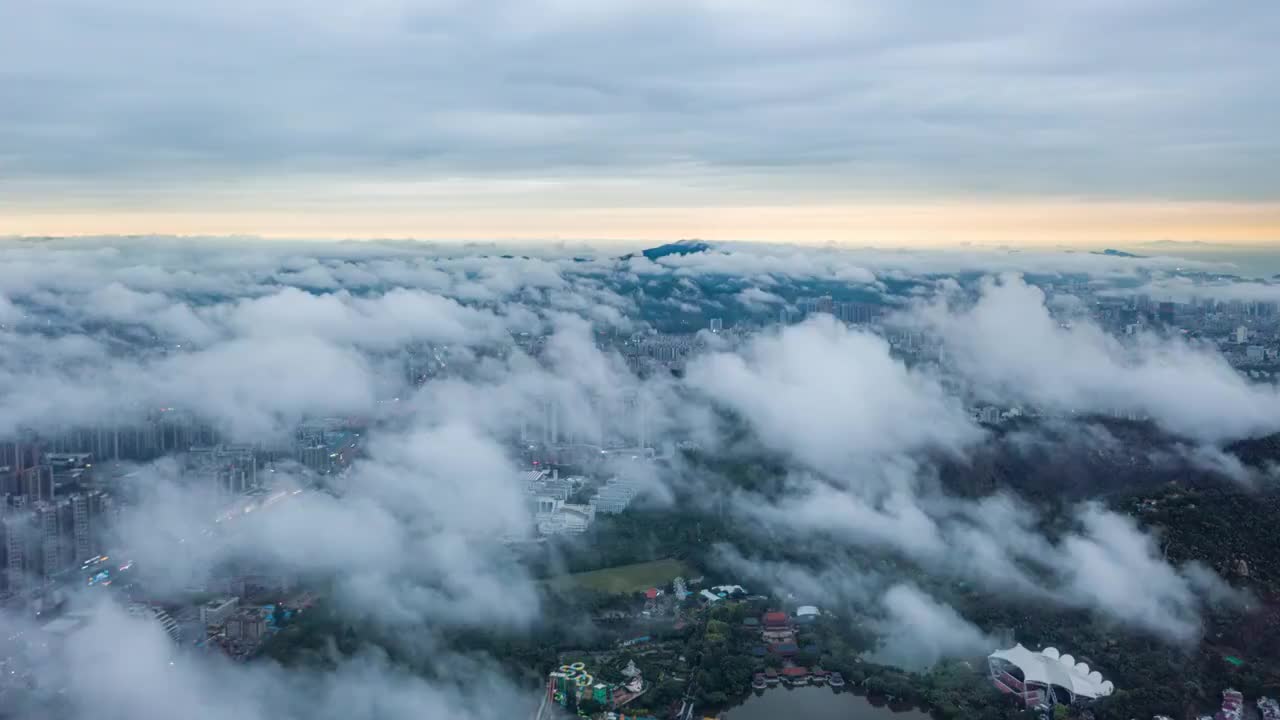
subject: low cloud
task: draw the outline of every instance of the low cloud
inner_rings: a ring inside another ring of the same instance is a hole
[[[448,674],[431,681],[407,673],[373,651],[340,661],[332,671],[285,669],[265,659],[245,666],[211,653],[178,653],[156,622],[130,615],[107,602],[83,610],[87,623],[51,657],[38,661],[34,669],[45,678],[54,673],[68,683],[58,702],[72,717],[142,720],[158,720],[179,717],[207,720],[290,718],[409,717],[467,715],[474,717],[499,717],[531,712],[529,697],[491,673],[461,661],[459,667],[480,672]],[[447,662],[439,667],[448,673]]]
[[[1047,311],[1044,292],[1017,276],[1007,275],[982,282],[979,296],[973,304],[953,309],[942,301],[919,309],[914,321],[941,337],[949,361],[970,384],[970,389],[984,401],[1015,405],[1028,404],[1061,413],[1109,413],[1120,411],[1145,415],[1167,430],[1207,443],[1280,431],[1280,393],[1274,384],[1253,383],[1238,374],[1215,349],[1183,339],[1146,335],[1126,344],[1084,319],[1065,327]]]
[[[1211,346],[1154,335],[1123,343],[1080,317],[1078,302],[1046,303],[1045,292],[1020,275],[968,277],[986,271],[1048,272],[1063,283],[1137,281],[1165,262],[1075,254],[959,253],[949,257],[876,251],[736,246],[655,261],[614,258],[578,247],[544,252],[399,243],[288,245],[137,240],[19,243],[0,249],[0,258],[23,270],[0,278],[0,437],[146,425],[168,413],[213,427],[218,438],[287,448],[299,423],[335,416],[370,420],[349,473],[325,478],[325,490],[285,459],[258,470],[274,477],[271,499],[230,507],[212,488],[195,486],[174,458],[144,463],[120,483],[137,497],[122,510],[116,537],[158,591],[200,587],[230,563],[325,584],[343,615],[396,628],[533,628],[540,620],[539,586],[502,541],[532,533],[519,453],[549,437],[579,450],[628,449],[600,459],[601,472],[634,478],[658,505],[692,489],[696,503],[713,496],[730,521],[796,547],[825,547],[833,558],[864,556],[896,560],[878,571],[832,562],[809,565],[721,548],[720,562],[798,595],[827,599],[871,619],[887,660],[918,666],[982,650],[992,643],[925,582],[909,583],[888,568],[899,563],[994,594],[1090,611],[1103,619],[1184,644],[1198,637],[1205,604],[1241,601],[1240,595],[1205,567],[1167,563],[1154,536],[1124,516],[1094,504],[1073,505],[1051,519],[1002,488],[962,497],[939,478],[939,463],[963,464],[994,435],[969,414],[974,402],[1034,407],[1064,425],[1076,414],[1134,412],[1179,435],[1180,461],[1237,477],[1247,470],[1222,447],[1229,440],[1280,429],[1276,389],[1244,380]],[[324,675],[263,665],[261,678],[216,659],[173,658],[132,620],[107,607],[89,628],[97,642],[58,660],[73,668],[108,663],[122,651],[138,655],[100,679],[78,677],[70,701],[88,709],[95,695],[113,700],[108,716],[238,717],[437,714],[508,715],[528,700],[482,664],[471,677],[412,678],[382,657],[359,657]],[[639,456],[687,440],[712,457],[765,456],[787,467],[767,490],[697,493],[706,478],[680,462],[658,467]],[[763,311],[841,290],[906,308],[884,329],[871,322],[854,329],[821,312],[792,326],[760,328],[733,319],[743,306]],[[660,349],[689,354],[662,365],[646,354],[646,343],[667,342],[659,327],[691,334]],[[705,316],[730,318],[724,333],[691,336]],[[928,358],[902,352],[916,342],[940,351]],[[1054,441],[1027,429],[1025,443]],[[158,688],[143,677],[173,677]]]
[[[901,584],[890,587],[881,599],[886,616],[875,624],[882,637],[882,646],[875,654],[876,661],[913,669],[927,668],[943,658],[978,656],[988,653],[997,643],[962,617],[952,608],[937,601],[912,585]]]
[[[849,329],[828,317],[821,317],[754,338],[738,353],[716,353],[695,359],[688,368],[687,381],[715,402],[735,412],[753,426],[760,441],[768,447],[838,477],[852,465],[896,454],[939,447],[957,450],[980,436],[956,400],[946,394],[934,376],[909,368],[890,355],[889,343],[875,334]]]

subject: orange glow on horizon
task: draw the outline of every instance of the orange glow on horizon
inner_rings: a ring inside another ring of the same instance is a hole
[[[1165,240],[1280,246],[1280,203],[1176,202],[1077,201],[973,202],[757,205],[677,207],[508,208],[422,209],[403,207],[348,212],[311,207],[297,210],[131,211],[32,212],[0,214],[0,235],[50,236],[163,234],[170,235],[248,235],[269,238],[397,238],[475,240],[583,240],[664,241],[685,238],[863,245],[936,246],[1004,244],[1018,246],[1093,246]]]

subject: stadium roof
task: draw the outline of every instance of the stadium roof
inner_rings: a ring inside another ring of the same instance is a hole
[[[1067,689],[1073,696],[1092,699],[1109,695],[1114,691],[1113,683],[1104,680],[1099,672],[1091,671],[1086,663],[1076,663],[1071,655],[1060,655],[1057,649],[1050,647],[1036,653],[1017,643],[1013,648],[996,651],[990,657],[1004,660],[1018,667],[1023,673],[1025,682],[1043,685],[1055,685]]]

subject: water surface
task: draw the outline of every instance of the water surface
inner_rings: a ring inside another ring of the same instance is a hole
[[[931,720],[928,714],[918,710],[895,711],[886,706],[876,706],[865,697],[848,692],[837,693],[827,687],[812,686],[790,689],[779,687],[770,688],[761,695],[753,694],[739,706],[730,709],[723,717],[729,720],[777,720],[781,719],[810,720]]]

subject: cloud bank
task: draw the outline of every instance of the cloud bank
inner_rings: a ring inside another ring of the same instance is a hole
[[[133,466],[115,540],[134,555],[153,587],[176,591],[205,582],[226,564],[244,564],[327,585],[340,612],[402,630],[417,626],[529,628],[540,622],[540,586],[503,541],[532,533],[522,479],[526,449],[551,434],[581,449],[689,442],[712,456],[734,457],[746,449],[784,460],[779,493],[739,488],[715,497],[734,522],[803,545],[882,557],[995,594],[1084,610],[1119,626],[1186,644],[1198,638],[1205,606],[1241,597],[1205,567],[1167,563],[1155,538],[1129,518],[1099,504],[1079,503],[1053,519],[1001,487],[977,497],[953,492],[938,475],[941,461],[962,462],[994,432],[972,415],[974,402],[1022,406],[1067,423],[1074,414],[1137,412],[1203,451],[1203,460],[1236,473],[1223,448],[1228,441],[1279,431],[1275,385],[1246,380],[1211,345],[1155,332],[1122,341],[1087,319],[1087,304],[1047,300],[1077,288],[1144,283],[1177,261],[1078,254],[959,253],[951,255],[740,246],[657,259],[620,258],[578,247],[535,250],[394,243],[301,245],[137,239],[106,242],[22,242],[0,248],[0,261],[18,270],[0,279],[0,438],[45,437],[151,423],[162,408],[210,425],[220,438],[270,448],[290,441],[299,424],[337,416],[362,419],[361,456],[348,472],[321,484],[284,459],[268,468],[283,499],[224,515],[209,488],[192,488],[173,458]],[[88,632],[103,640],[55,661],[72,668],[106,663],[126,650],[137,658],[103,678],[77,678],[68,701],[79,708],[105,692],[124,715],[273,716],[298,698],[292,712],[326,717],[375,709],[389,717],[474,704],[476,716],[498,716],[525,700],[489,667],[469,679],[409,677],[384,658],[362,657],[322,677],[269,666],[259,680],[221,661],[182,659],[166,672],[168,650],[111,607],[98,610]],[[923,666],[991,643],[932,587],[894,573],[752,556],[726,547],[724,566],[815,595],[828,594],[868,617],[894,662]],[[877,304],[885,315],[845,323],[823,312],[778,327],[778,310],[809,307],[834,293],[831,303]],[[641,472],[660,497],[706,480],[676,462]],[[211,678],[263,691],[213,699]],[[728,318],[727,331],[693,334],[713,317]],[[652,362],[665,352],[688,354],[669,366]],[[173,676],[160,688],[133,679]],[[339,700],[325,683],[352,688]]]

